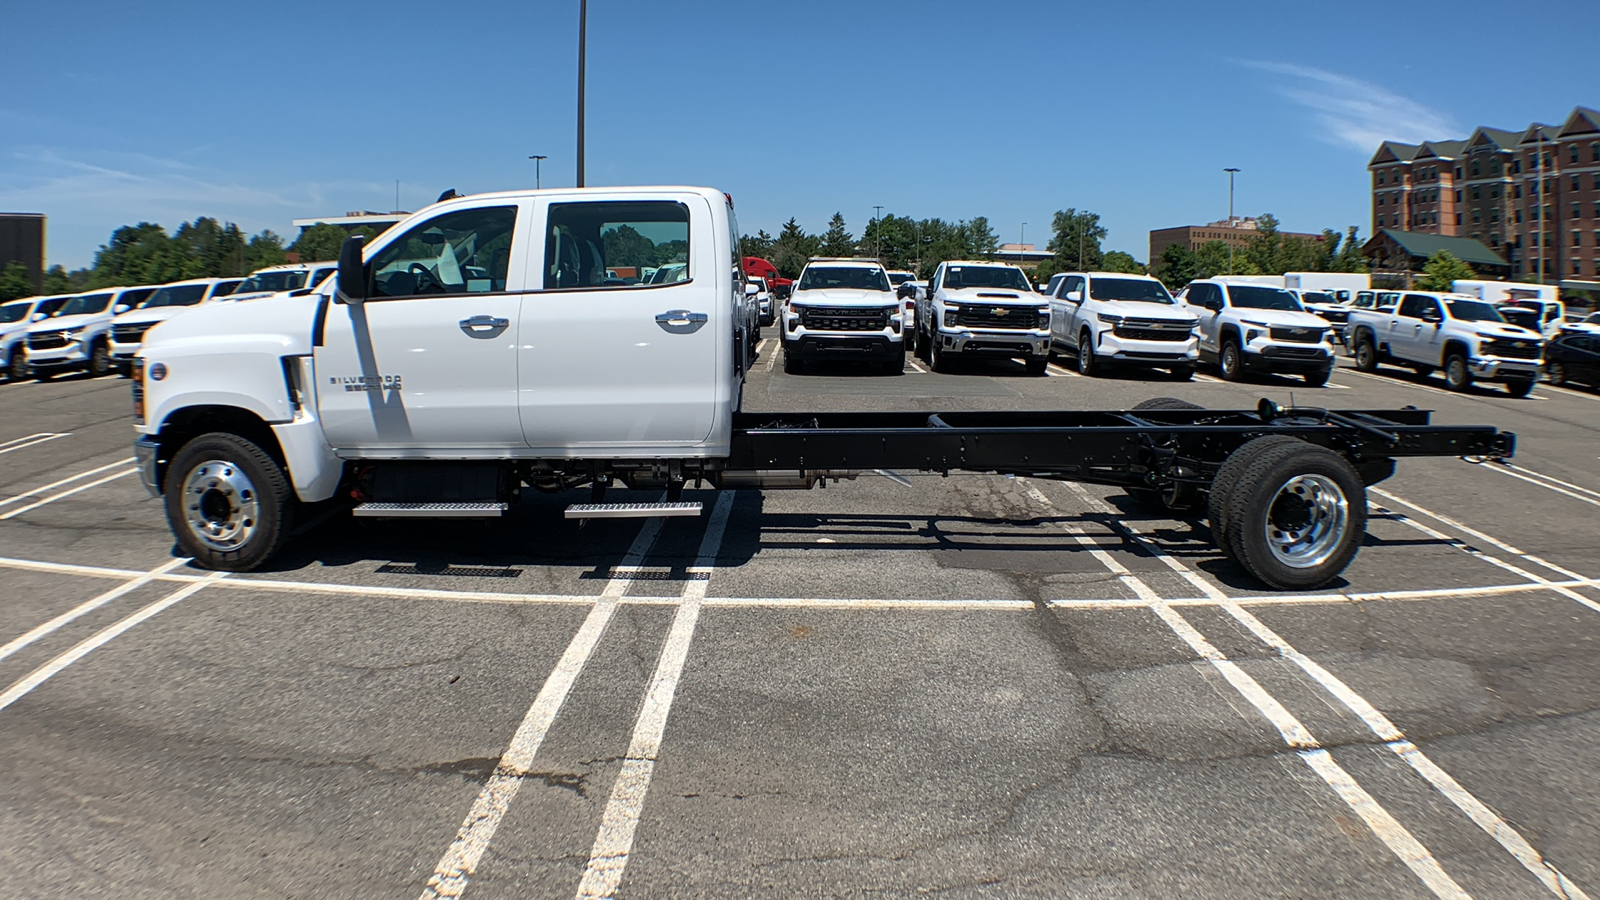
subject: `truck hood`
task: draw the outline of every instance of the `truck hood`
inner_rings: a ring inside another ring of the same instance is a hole
[[[48,318],[38,322],[29,324],[28,333],[50,332],[82,328],[94,323],[108,320],[108,316],[103,313],[94,313],[68,316],[60,316]]]
[[[796,307],[816,306],[873,308],[882,307],[896,307],[900,304],[892,292],[871,291],[854,289],[819,289],[793,293],[790,304]]]
[[[1328,321],[1312,313],[1295,311],[1235,308],[1230,311],[1242,322],[1247,321],[1263,322],[1270,326],[1292,327],[1325,329],[1329,327]]]
[[[1530,340],[1543,340],[1542,334],[1520,326],[1496,323],[1473,323],[1468,325],[1471,331],[1479,337]]]
[[[113,325],[124,325],[162,322],[180,313],[187,312],[197,308],[196,306],[163,306],[152,309],[136,309],[117,315],[113,320]]]
[[[167,349],[201,350],[224,355],[230,346],[256,346],[265,342],[281,348],[283,355],[310,354],[311,336],[320,295],[308,294],[300,296],[286,296],[278,303],[210,303],[184,308],[185,314],[166,319],[146,333],[143,344],[145,356],[149,356]]]
[[[1023,305],[1034,307],[1046,304],[1049,299],[1040,294],[1010,290],[987,288],[968,288],[945,291],[947,301],[970,304]]]
[[[1158,303],[1151,303],[1135,301],[1117,301],[1104,307],[1108,315],[1117,315],[1127,318],[1149,319],[1190,323],[1195,322],[1195,316],[1181,306]]]

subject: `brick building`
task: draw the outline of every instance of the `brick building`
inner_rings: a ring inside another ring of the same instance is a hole
[[[1600,279],[1600,111],[1577,106],[1559,127],[1534,123],[1520,133],[1481,126],[1464,141],[1431,141],[1416,145],[1385,141],[1370,161],[1373,234],[1388,229],[1477,240],[1509,262],[1513,280],[1571,281],[1574,287],[1593,288]]]
[[[1213,241],[1221,241],[1237,250],[1244,250],[1251,238],[1259,234],[1259,224],[1254,217],[1235,217],[1199,226],[1183,226],[1154,230],[1149,233],[1150,248],[1149,265],[1153,268],[1158,267],[1162,252],[1170,245],[1179,244],[1192,252]],[[1283,237],[1313,240],[1321,240],[1323,235],[1278,231]]]

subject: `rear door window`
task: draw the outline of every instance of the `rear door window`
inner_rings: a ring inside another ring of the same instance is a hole
[[[600,201],[550,204],[548,213],[543,280],[545,290],[563,290],[599,288],[636,289],[691,281],[689,210],[684,203],[673,201]],[[648,282],[630,278],[620,273],[641,271],[646,268],[655,268]]]

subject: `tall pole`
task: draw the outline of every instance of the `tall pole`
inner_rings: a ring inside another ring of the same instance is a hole
[[[540,170],[542,161],[548,157],[544,155],[532,155],[528,157],[536,162],[536,190],[541,188]]]
[[[398,178],[395,183],[395,205],[391,208],[395,211],[398,212],[400,208],[399,204],[400,202],[399,197],[400,183]]]
[[[875,246],[875,257],[881,259],[881,211],[883,207],[879,205],[874,206],[876,216],[874,220]]]
[[[1543,192],[1543,169],[1544,155],[1542,147],[1544,139],[1541,128],[1537,133],[1535,168],[1536,179],[1535,186],[1535,205],[1533,218],[1538,232],[1537,240],[1535,244],[1538,253],[1536,273],[1538,283],[1544,284],[1544,267],[1543,262],[1548,236],[1545,231]]]
[[[586,69],[586,20],[587,0],[580,0],[579,46],[578,51],[577,138],[576,186],[580,188],[585,187],[585,91]]]
[[[1229,175],[1229,203],[1228,226],[1231,232],[1234,219],[1234,180],[1236,173],[1242,170],[1233,167],[1229,167],[1224,169]],[[1228,241],[1229,255],[1229,275],[1233,274],[1234,262],[1233,257],[1234,249],[1231,233]]]

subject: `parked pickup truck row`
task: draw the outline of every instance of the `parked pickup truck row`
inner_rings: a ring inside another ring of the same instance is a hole
[[[1476,379],[1500,383],[1513,398],[1529,395],[1540,373],[1545,341],[1540,333],[1507,322],[1493,304],[1466,295],[1415,291],[1394,293],[1395,304],[1351,312],[1346,327],[1346,343],[1360,371],[1373,372],[1385,364],[1407,366],[1424,376],[1442,368],[1448,389],[1465,392]]]

